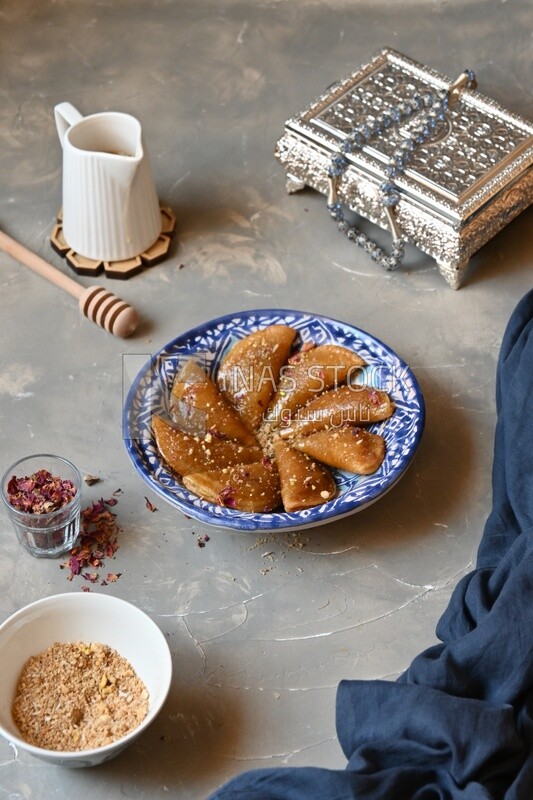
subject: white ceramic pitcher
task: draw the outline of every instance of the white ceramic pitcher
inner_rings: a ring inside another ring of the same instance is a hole
[[[158,200],[139,121],[128,114],[117,112],[103,112],[84,117],[67,101],[56,106],[54,110],[56,124],[63,151],[63,235],[70,248],[81,255],[94,260],[121,261],[141,254],[157,240],[161,230],[161,218]]]

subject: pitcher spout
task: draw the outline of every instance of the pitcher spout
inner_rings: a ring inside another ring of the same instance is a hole
[[[107,162],[106,167],[109,175],[123,186],[127,186],[133,181],[136,172],[144,157],[144,150],[142,140],[142,130],[139,122],[134,118],[128,115],[117,114],[115,125],[109,136],[109,145],[105,153]]]
[[[125,186],[129,186],[133,180],[143,157],[143,151],[140,144],[135,154],[131,154],[124,151],[110,151],[104,155],[108,156],[106,167],[109,175],[119,184]]]

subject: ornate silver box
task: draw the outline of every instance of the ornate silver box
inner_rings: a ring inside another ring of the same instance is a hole
[[[437,261],[441,273],[453,288],[460,287],[469,258],[533,201],[533,125],[475,90],[456,86],[450,79],[390,49],[386,49],[351,76],[331,87],[304,112],[286,122],[284,134],[277,143],[275,154],[287,172],[287,190],[292,193],[308,186],[324,194],[331,193],[331,179],[327,177],[332,162],[361,120],[372,127],[372,121],[405,99],[429,90],[453,97],[427,139],[413,151],[405,168],[394,180],[399,198],[395,207],[395,222],[403,240],[412,243]],[[381,130],[356,151],[344,153],[344,170],[336,182],[335,199],[361,216],[394,233],[394,221],[380,199],[380,188],[387,179],[386,168],[396,147],[411,137],[416,125],[416,116],[393,123],[387,130]]]

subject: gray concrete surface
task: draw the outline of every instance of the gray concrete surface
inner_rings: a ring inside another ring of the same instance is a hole
[[[335,688],[340,678],[394,678],[418,651],[435,642],[434,627],[458,579],[471,567],[490,503],[495,363],[504,326],[516,302],[532,286],[532,210],[526,211],[472,259],[463,289],[452,292],[431,260],[410,248],[405,270],[385,275],[335,231],[321,197],[311,192],[286,196],[283,172],[271,154],[287,118],[303,108],[330,84],[388,45],[453,77],[467,65],[476,71],[482,91],[532,119],[531,63],[533,11],[529,0],[358,1],[76,0],[4,0],[0,5],[0,227],[66,272],[69,268],[50,248],[48,239],[61,199],[61,155],[51,111],[56,103],[67,99],[85,113],[111,109],[131,112],[142,121],[160,199],[175,210],[179,225],[171,256],[165,263],[111,288],[138,308],[144,320],[134,339],[117,340],[81,318],[71,298],[1,254],[0,421],[2,467],[31,452],[56,451],[103,480],[85,491],[85,503],[123,489],[116,510],[122,531],[113,570],[123,573],[116,583],[96,588],[137,603],[161,626],[172,648],[175,672],[170,698],[156,723],[119,758],[93,770],[70,771],[46,765],[0,741],[0,799],[110,800],[129,798],[197,800],[235,773],[254,767],[312,764],[339,768],[345,763],[334,733]],[[421,384],[427,404],[427,428],[410,471],[386,497],[363,513],[301,534],[262,537],[200,526],[150,494],[158,510],[150,514],[144,501],[147,490],[130,463],[121,438],[122,356],[143,360],[180,333],[219,314],[256,307],[294,307],[346,320],[384,340],[411,365]],[[0,619],[41,596],[81,589],[81,581],[69,583],[56,561],[34,560],[19,549],[3,511],[0,520]],[[211,537],[203,549],[195,541],[205,532]]]

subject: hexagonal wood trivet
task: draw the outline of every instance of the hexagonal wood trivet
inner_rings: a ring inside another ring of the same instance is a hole
[[[73,251],[65,240],[63,233],[61,211],[50,236],[50,243],[52,247],[60,256],[65,258],[70,267],[79,275],[96,276],[105,270],[105,276],[111,278],[126,279],[136,274],[145,268],[154,266],[164,260],[168,254],[171,243],[171,237],[174,231],[176,222],[175,215],[169,207],[160,207],[161,215],[161,232],[159,237],[147,250],[132,258],[121,261],[99,261],[82,256]]]

